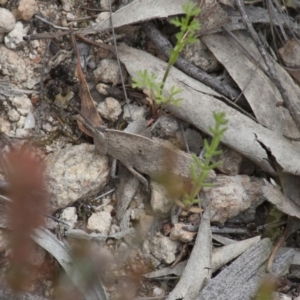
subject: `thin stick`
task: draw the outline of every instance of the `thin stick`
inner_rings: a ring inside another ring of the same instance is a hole
[[[129,105],[129,99],[128,99],[126,90],[125,86],[124,79],[123,75],[119,58],[117,46],[115,33],[113,24],[112,15],[111,0],[109,0],[109,1],[110,21],[112,30],[113,40],[115,49],[115,53],[117,61],[120,74],[122,85],[123,90],[127,105],[128,105],[128,109],[131,121],[132,119],[133,121],[131,111]]]
[[[218,80],[192,64],[187,60],[181,57],[180,56],[175,64],[176,68],[177,67],[185,73],[193,78],[198,80],[216,91],[232,100],[236,98],[239,94],[239,92],[235,90],[231,87],[223,83]],[[158,48],[164,55],[168,57],[172,47],[171,43],[165,38],[163,36],[155,26],[152,22],[148,22],[142,25],[143,29],[149,38],[155,43]]]
[[[64,27],[58,26],[49,21],[44,18],[39,16],[39,15],[36,14],[35,17],[36,18],[48,25],[56,29],[65,30],[70,30],[70,28],[68,27]]]
[[[56,32],[47,32],[39,33],[31,35],[24,36],[23,39],[26,41],[30,41],[40,39],[46,39],[59,38],[59,37],[71,34],[74,31],[72,30],[68,30],[70,31]]]

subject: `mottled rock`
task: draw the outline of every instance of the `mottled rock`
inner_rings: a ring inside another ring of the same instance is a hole
[[[30,20],[33,16],[35,14],[39,12],[39,10],[37,2],[34,0],[21,0],[19,3],[18,10],[22,19],[26,21]]]
[[[9,32],[14,28],[15,24],[16,23],[15,18],[12,13],[8,10],[4,8],[0,8],[0,33],[4,33]]]
[[[121,77],[120,75],[117,61],[112,59],[103,59],[99,64],[96,70],[93,72],[96,82],[113,83],[114,85],[122,83],[121,82]],[[123,76],[125,81],[126,81],[126,72],[124,68],[122,67]]]
[[[95,23],[101,23],[106,20],[110,17],[110,13],[108,12],[102,12],[99,14],[98,15],[95,21],[97,22]]]
[[[44,124],[43,122],[42,128],[43,130],[50,133],[50,132],[54,131],[53,127],[50,123],[46,122]]]
[[[229,148],[224,145],[221,145],[219,149],[223,151],[222,152],[218,157],[213,158],[212,162],[221,161],[222,161],[222,165],[217,169],[224,174],[226,174],[232,176],[238,175],[243,161],[243,156],[239,153]]]
[[[24,116],[20,116],[20,118],[16,125],[17,125],[18,130],[19,129],[24,128],[25,122],[25,117]]]
[[[122,109],[120,103],[115,99],[111,97],[107,97],[104,102],[99,103],[97,107],[97,109],[101,116],[106,119],[110,120],[114,122],[118,119],[119,115],[122,113]]]
[[[78,217],[76,213],[76,208],[74,207],[66,207],[61,214],[60,219],[64,221],[70,225],[72,227],[74,227],[77,221]]]
[[[105,10],[109,10],[110,8],[109,1],[111,0],[100,0],[100,7]],[[111,3],[112,4],[116,3],[115,2],[115,0],[112,0]]]
[[[22,96],[17,96],[13,98],[12,97],[11,103],[17,110],[19,114],[24,115],[22,116],[27,116],[28,114],[33,108],[31,101],[26,95],[20,95]]]
[[[165,215],[169,212],[174,204],[174,201],[169,197],[167,192],[165,188],[160,184],[152,180],[151,181],[151,207],[155,214]]]
[[[0,45],[0,67],[2,75],[7,75],[11,77],[13,83],[14,82],[21,83],[27,80],[27,74],[26,69],[28,68],[25,63],[24,59],[18,56],[17,52],[9,49],[3,45]]]
[[[221,65],[215,57],[203,43],[199,40],[195,43],[186,45],[182,53],[182,56],[201,69],[206,72],[214,72],[219,70],[221,66]]]
[[[112,220],[111,214],[105,211],[100,212],[94,213],[93,213],[89,219],[88,220],[87,228],[90,230],[96,231],[103,234],[108,235],[111,224],[111,220]]]
[[[152,254],[154,256],[159,260],[167,264],[170,264],[174,262],[176,258],[177,249],[179,244],[178,242],[170,240],[169,238],[160,234],[157,234],[150,242],[150,243],[149,247]]]
[[[20,115],[19,114],[15,109],[12,109],[8,111],[7,115],[10,121],[15,122],[16,122],[20,119]]]
[[[48,205],[51,212],[64,207],[71,205],[80,198],[88,196],[89,194],[99,192],[105,185],[108,182],[109,176],[108,156],[100,156],[96,151],[94,145],[82,144],[81,145],[69,146],[54,153],[48,156],[46,160],[47,168],[46,167],[47,181],[47,188],[49,195],[49,201]]]
[[[156,297],[160,297],[165,295],[165,291],[163,289],[156,286],[154,287],[153,288],[153,296]]]
[[[10,122],[2,116],[0,116],[0,131],[6,134],[8,134],[10,132],[11,128],[11,122]]]
[[[145,111],[144,107],[139,106],[134,104],[124,105],[124,110],[123,119],[127,121],[133,121],[137,120],[144,117],[145,113]],[[131,119],[130,114],[131,112],[132,120]]]
[[[15,133],[15,136],[19,138],[23,138],[27,137],[31,134],[29,130],[27,129],[22,128],[18,128]]]
[[[21,22],[17,22],[15,25],[14,29],[7,34],[4,38],[4,41],[7,48],[12,49],[16,49],[18,45],[22,42],[24,42],[23,39],[24,36],[26,36],[29,29],[29,27],[28,25],[25,29]]]
[[[103,95],[107,96],[108,94],[107,90],[105,89],[109,88],[109,85],[107,85],[103,83],[100,83],[96,85],[96,90],[102,95]]]
[[[214,180],[213,187],[203,189],[199,197],[211,202],[211,221],[223,224],[227,220],[234,217],[243,212],[251,208],[253,210],[265,200],[265,197],[261,191],[261,189],[265,184],[264,179],[260,178],[250,177],[246,175],[228,176],[219,175]]]
[[[26,117],[24,124],[24,129],[30,129],[35,128],[36,121],[35,123],[35,118],[32,112],[29,112]]]
[[[176,118],[172,116],[162,116],[159,121],[158,128],[159,134],[163,137],[173,137],[177,134],[175,133],[180,130],[179,124]]]
[[[178,224],[174,224],[174,226],[171,231],[170,238],[170,239],[174,241],[178,241],[178,240],[185,243],[190,242],[192,241],[197,233],[198,232],[190,232],[183,229],[184,225],[185,226],[187,225],[182,223],[176,223]]]

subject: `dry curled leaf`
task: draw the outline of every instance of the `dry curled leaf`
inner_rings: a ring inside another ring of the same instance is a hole
[[[72,36],[72,42],[74,46],[75,51],[77,60],[76,67],[76,73],[78,77],[79,87],[79,94],[81,101],[81,113],[96,127],[101,126],[103,123],[101,118],[97,111],[92,97],[90,93],[89,88],[84,76],[81,65],[78,51],[76,42],[74,36]],[[92,134],[81,122],[77,121],[78,123],[79,129],[86,134],[90,136],[94,136]]]

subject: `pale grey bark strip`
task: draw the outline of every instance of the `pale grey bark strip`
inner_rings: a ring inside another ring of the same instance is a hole
[[[300,174],[300,153],[298,148],[280,134],[272,131],[259,124],[220,101],[215,97],[221,97],[216,92],[197,81],[189,77],[175,68],[172,68],[165,87],[166,91],[170,90],[171,86],[181,87],[183,89],[180,95],[183,99],[181,106],[168,105],[168,110],[178,117],[190,123],[202,131],[209,134],[209,127],[212,127],[214,123],[213,112],[225,112],[226,116],[229,121],[228,128],[223,137],[222,142],[231,148],[239,152],[261,167],[265,171],[274,176],[275,172],[268,160],[268,154],[263,144],[267,144],[267,147],[272,153],[285,172],[296,174]],[[166,63],[158,59],[143,51],[131,48],[123,44],[119,49],[120,59],[125,65],[128,71],[132,77],[137,76],[137,70],[148,70],[149,73],[155,73],[161,79],[164,71],[166,67]],[[259,141],[256,139],[259,135]]]
[[[194,300],[207,280],[211,277],[211,263],[212,241],[210,227],[210,210],[208,206],[203,216],[194,247],[187,264],[184,270],[179,282],[167,298],[167,300],[174,300],[183,298],[186,300]]]
[[[266,262],[271,251],[272,244],[269,239],[264,239],[249,249],[237,259],[228,267],[218,274],[218,276],[211,280],[209,284],[201,291],[200,296],[196,299],[201,300],[250,300],[256,293],[265,274]]]

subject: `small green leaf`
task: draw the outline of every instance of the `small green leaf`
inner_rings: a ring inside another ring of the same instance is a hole
[[[223,162],[221,161],[214,163],[210,165],[211,170],[212,169],[215,169],[221,166],[222,166]]]
[[[197,177],[198,179],[197,175],[196,168],[195,164],[191,164],[191,174],[193,182],[197,182]]]
[[[193,204],[198,204],[200,201],[200,199],[196,199],[198,198],[194,199],[190,202]]]

